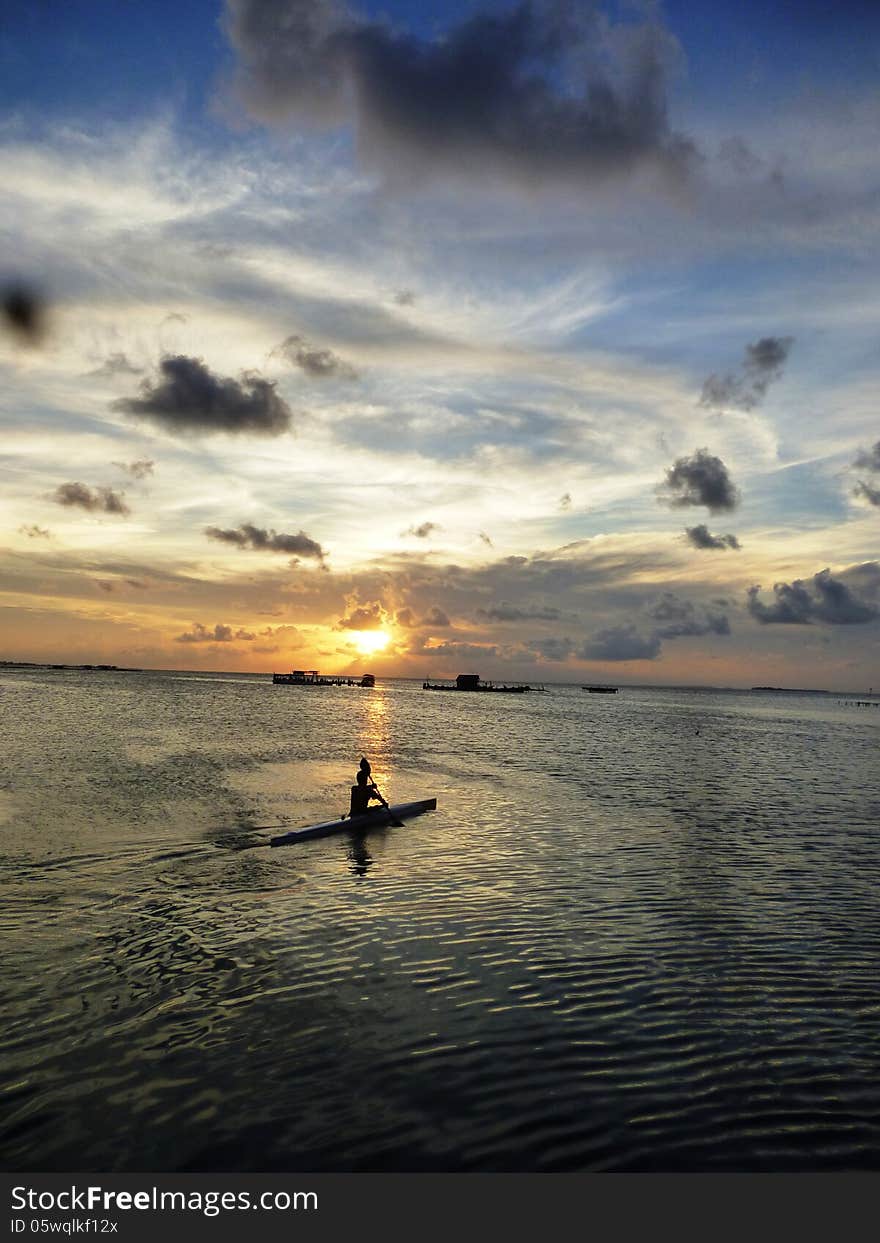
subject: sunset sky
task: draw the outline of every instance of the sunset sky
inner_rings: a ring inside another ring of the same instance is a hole
[[[6,306],[0,330],[0,659],[250,671],[299,668],[421,677],[468,673],[531,680],[880,688],[880,5],[812,0],[600,5],[578,2],[255,0],[34,0],[5,14],[0,31],[0,275]]]

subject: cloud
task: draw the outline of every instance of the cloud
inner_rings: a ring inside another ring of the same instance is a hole
[[[37,525],[33,524],[31,525],[23,525],[18,528],[19,533],[25,535],[29,538],[43,538],[48,539],[52,538],[50,531]]]
[[[749,587],[747,608],[750,615],[761,624],[807,625],[815,622],[831,625],[851,625],[867,623],[880,616],[880,610],[873,604],[859,597],[839,578],[835,579],[827,568],[814,575],[811,580],[795,580],[790,584],[783,582],[773,584],[774,603],[768,606],[759,600],[760,585]],[[876,575],[873,582],[866,570],[877,563],[867,563],[862,567],[857,567],[848,575],[858,581],[867,594],[876,594],[877,586]]]
[[[502,601],[499,605],[494,605],[487,609],[478,609],[477,615],[489,621],[508,622],[526,620],[558,620],[561,612],[555,608],[525,609]]]
[[[355,368],[330,350],[315,348],[300,336],[291,335],[282,343],[278,350],[293,364],[299,366],[308,376],[319,379],[334,378],[354,381],[359,376]]]
[[[739,495],[722,460],[708,453],[707,449],[698,449],[691,458],[681,457],[667,470],[665,484],[660,486],[660,498],[674,508],[703,505],[712,513],[734,510],[739,502]],[[661,492],[664,486],[672,495],[664,497]]]
[[[311,558],[323,561],[326,555],[326,551],[303,531],[293,534],[278,533],[270,529],[259,528],[249,523],[243,523],[236,529],[224,529],[213,526],[205,527],[205,534],[211,539],[244,549],[248,548],[257,551],[273,551],[306,558]]]
[[[878,440],[869,451],[860,450],[857,454],[853,464],[858,469],[867,470],[873,472],[880,472],[880,440]]]
[[[461,661],[493,660],[498,654],[497,646],[447,641],[429,647],[425,646],[415,647],[411,650],[416,654],[439,659],[454,658]]]
[[[385,613],[380,603],[373,602],[369,604],[354,608],[349,615],[339,619],[337,628],[351,630],[368,630],[381,629],[386,623]]]
[[[561,662],[567,660],[574,651],[575,645],[568,637],[552,637],[552,636],[529,640],[526,645],[529,650],[535,652],[546,661]]]
[[[434,532],[442,530],[442,526],[433,522],[427,521],[417,526],[412,526],[405,531],[401,533],[403,537],[412,536],[422,539],[426,539],[431,536]]]
[[[690,142],[669,130],[664,82],[678,45],[656,22],[613,27],[592,7],[559,0],[518,4],[506,13],[476,14],[437,39],[425,40],[357,15],[333,0],[227,0],[226,30],[238,57],[238,91],[253,115],[270,122],[293,118],[323,127],[352,123],[361,159],[394,180],[441,173],[484,181],[495,176],[533,186],[551,181],[601,182],[648,166],[678,185],[685,180],[696,155]]]
[[[749,410],[755,408],[763,399],[770,385],[781,376],[784,365],[794,341],[793,337],[765,337],[752,344],[747,345],[744,359],[740,373],[728,373],[722,376],[713,373],[704,382],[699,405],[710,408],[735,408]]]
[[[109,594],[115,592],[118,586],[124,585],[136,589],[147,589],[150,584],[146,582],[132,579],[128,579],[120,580],[116,579],[114,580],[96,580],[96,584],[100,589]]]
[[[580,659],[590,661],[610,661],[655,660],[661,655],[663,640],[712,635],[726,637],[730,635],[730,626],[726,614],[704,607],[701,617],[691,601],[681,599],[671,592],[665,592],[649,611],[649,615],[655,624],[648,635],[641,634],[632,622],[600,631],[584,644],[576,654]]]
[[[730,634],[729,620],[726,615],[706,609],[702,618],[698,617],[696,610],[690,601],[680,599],[670,592],[666,592],[649,613],[654,621],[664,623],[655,628],[654,635],[660,639],[672,639],[684,637],[694,637],[712,634],[726,636]]]
[[[622,662],[636,660],[654,660],[661,654],[661,639],[656,633],[645,637],[640,635],[633,624],[629,623],[624,625],[601,630],[585,643],[577,654],[584,661],[601,661]]]
[[[411,306],[415,304],[416,300],[416,296],[414,292],[410,290],[404,289],[396,292],[393,299],[396,305],[403,306]]]
[[[868,501],[871,505],[880,507],[880,488],[876,488],[863,481],[859,481],[853,490],[853,495],[860,497]]]
[[[725,550],[729,548],[739,550],[741,546],[736,536],[732,534],[718,536],[712,535],[705,524],[700,524],[690,528],[686,528],[685,534],[689,542],[695,547],[700,549]]]
[[[154,460],[144,459],[129,463],[113,462],[113,465],[117,467],[137,480],[141,480],[155,473],[155,464]]]
[[[140,398],[123,398],[112,403],[112,408],[130,416],[145,418],[172,432],[243,433],[265,436],[277,436],[289,430],[292,416],[288,404],[276,393],[274,384],[251,372],[243,373],[240,380],[215,376],[201,359],[178,355],[165,355],[160,362],[160,377],[153,382],[142,381]]]
[[[38,344],[43,336],[46,325],[46,309],[42,298],[31,288],[23,284],[12,284],[0,291],[0,320],[22,341],[30,345]]]
[[[108,487],[100,487],[93,489],[79,482],[71,482],[60,485],[49,497],[58,504],[67,507],[78,507],[91,512],[101,512],[125,516],[131,512],[124,499],[124,493],[119,493]]]
[[[109,356],[102,365],[86,374],[86,378],[112,378],[118,375],[134,375],[141,374],[143,369],[132,364],[123,352],[115,352]]]
[[[853,464],[854,468],[880,474],[880,441],[877,441],[869,451],[860,450],[857,454]],[[866,500],[873,506],[880,507],[880,489],[860,479],[853,490],[853,495]]]
[[[566,511],[570,509],[572,505],[572,496],[567,492],[560,497],[558,504],[560,511]]]
[[[211,642],[224,643],[236,640],[249,641],[256,639],[256,635],[241,629],[234,632],[231,626],[217,623],[211,631],[201,623],[195,622],[190,632],[186,632],[175,637],[175,642],[184,643],[204,643]]]
[[[450,620],[446,613],[435,605],[419,620],[411,608],[406,607],[398,611],[394,620],[401,626],[408,629],[428,629],[445,628],[451,626]]]

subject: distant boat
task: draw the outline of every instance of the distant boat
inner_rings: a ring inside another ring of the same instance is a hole
[[[614,694],[618,693],[618,689],[616,686],[604,685],[587,685],[580,688],[594,694]]]
[[[485,682],[481,680],[478,674],[459,674],[453,683],[432,683],[426,680],[423,684],[424,690],[475,692],[513,693],[526,693],[533,689],[529,684],[497,685],[492,682]]]
[[[370,674],[364,675],[359,682],[351,677],[340,677],[336,676],[322,677],[317,670],[294,670],[289,673],[273,673],[272,677],[273,683],[278,684],[307,687],[318,686],[326,687],[353,686],[361,686],[370,687],[375,685],[375,678]]]
[[[331,685],[326,679],[321,679],[317,670],[306,671],[302,670],[294,670],[289,673],[273,673],[273,683],[289,685],[307,686]]]

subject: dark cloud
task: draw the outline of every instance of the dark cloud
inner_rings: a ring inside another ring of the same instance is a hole
[[[415,654],[420,654],[442,660],[452,658],[464,662],[487,660],[493,659],[499,654],[496,645],[487,645],[453,642],[449,641],[427,647],[417,645],[410,649]],[[469,672],[479,672],[478,668]],[[469,671],[462,668],[462,672]]]
[[[857,454],[853,464],[855,468],[874,473],[880,473],[880,441],[877,441],[869,451],[860,450]],[[860,479],[853,490],[853,495],[866,500],[875,507],[880,507],[880,489]]]
[[[407,629],[430,629],[445,628],[451,626],[450,619],[442,609],[434,606],[421,618],[417,618],[412,609],[407,606],[397,612],[395,619],[398,624]]]
[[[97,586],[102,590],[108,593],[114,592],[120,586],[127,586],[136,589],[147,589],[150,584],[146,582],[132,579],[125,579],[123,580],[97,580]]]
[[[725,637],[731,633],[727,615],[710,608],[703,608],[699,613],[691,601],[679,598],[673,592],[665,592],[648,612],[654,625],[648,635],[641,634],[632,622],[600,631],[577,652],[579,659],[609,661],[654,660],[660,656],[664,640],[713,635]]]
[[[434,532],[442,530],[442,526],[433,522],[427,521],[417,526],[412,526],[400,534],[405,537],[410,535],[421,539],[426,539],[431,536]]]
[[[720,458],[710,455],[706,449],[699,449],[690,457],[681,457],[667,470],[665,484],[660,487],[660,498],[674,508],[694,506],[706,506],[711,513],[734,510],[739,502],[739,494],[731,479],[727,468]],[[665,487],[669,493],[664,496],[661,490]]]
[[[87,378],[112,378],[119,375],[134,375],[141,374],[143,369],[131,363],[123,352],[115,352],[109,356],[102,365],[86,374]]]
[[[20,534],[26,535],[29,538],[43,538],[48,539],[52,538],[50,531],[37,525],[23,525],[18,528]]]
[[[153,474],[155,470],[155,464],[154,460],[144,459],[129,463],[113,462],[113,465],[117,467],[137,480],[141,480]]]
[[[236,640],[251,641],[258,637],[254,634],[240,629],[234,632],[231,626],[217,623],[211,631],[201,623],[195,622],[191,631],[175,637],[175,642],[184,643],[202,643],[213,642],[222,643],[231,642]]]
[[[863,481],[859,481],[853,490],[853,494],[866,500],[872,505],[880,508],[880,488],[876,488]]]
[[[263,436],[276,436],[290,430],[291,412],[287,404],[276,392],[274,384],[253,373],[244,373],[239,380],[215,376],[201,359],[178,355],[165,355],[160,362],[160,377],[153,382],[145,381],[140,385],[141,397],[120,399],[112,404],[112,408],[128,415],[151,420],[171,432],[198,433],[250,433]]]
[[[395,293],[394,298],[395,305],[404,306],[411,306],[415,304],[416,300],[416,296],[413,291],[404,289]]]
[[[691,601],[681,599],[670,592],[665,592],[649,613],[654,621],[663,623],[655,628],[654,634],[659,640],[686,637],[694,637],[712,634],[726,636],[730,634],[730,628],[727,616],[721,613],[705,609],[700,617]]]
[[[740,373],[711,374],[704,383],[699,404],[709,408],[734,408],[750,410],[760,404],[771,384],[781,376],[785,362],[793,344],[793,337],[767,337],[747,346]]]
[[[700,524],[691,528],[686,528],[685,534],[689,542],[698,549],[725,550],[729,548],[739,550],[741,546],[736,536],[732,534],[718,536],[712,535],[705,524]]]
[[[238,528],[224,529],[213,526],[205,527],[205,534],[211,539],[245,549],[264,551],[280,552],[298,557],[311,558],[323,561],[326,555],[326,551],[303,531],[293,534],[278,533],[271,529],[260,528],[250,523],[242,523]]]
[[[527,620],[558,620],[561,612],[555,608],[543,608],[537,609],[521,608],[506,602],[502,602],[487,609],[479,609],[476,615],[489,621],[509,622]]]
[[[366,630],[381,629],[385,623],[385,615],[381,605],[377,601],[366,605],[354,608],[349,615],[339,619],[338,624],[339,629],[354,630]]]
[[[298,366],[311,377],[320,379],[331,378],[353,380],[358,379],[358,373],[354,367],[328,349],[320,349],[313,346],[300,336],[292,335],[283,342],[279,350],[292,364]]]
[[[574,653],[575,645],[568,637],[554,637],[550,636],[529,640],[526,645],[529,650],[535,652],[544,660],[555,662],[561,662],[567,660]]]
[[[78,507],[91,512],[104,512],[109,514],[128,515],[131,511],[124,499],[124,493],[119,493],[108,487],[100,487],[93,489],[79,482],[70,482],[60,485],[51,495],[50,499],[65,507]]]
[[[760,586],[749,587],[747,608],[750,615],[762,624],[806,625],[816,622],[831,625],[850,625],[867,623],[880,616],[880,610],[874,605],[853,592],[845,582],[833,577],[828,568],[814,575],[811,580],[795,580],[790,584],[783,582],[773,584],[774,603],[768,606],[758,599]],[[865,567],[856,567],[849,575],[863,588],[864,594],[876,594],[877,585],[875,576],[873,583],[866,569],[877,563],[866,563]]]
[[[857,454],[853,464],[858,469],[867,470],[873,472],[880,472],[880,440],[878,440],[869,451],[860,450]]]
[[[870,561],[847,567],[846,570],[840,572],[839,577],[845,581],[847,585],[859,595],[866,599],[880,601],[880,561]]]
[[[44,334],[46,325],[46,308],[43,300],[35,290],[23,284],[14,284],[0,290],[0,320],[22,341],[30,345],[38,344]]]
[[[675,49],[672,39],[656,22],[612,28],[594,7],[569,0],[526,0],[505,13],[477,14],[446,32],[445,37],[426,41],[392,28],[387,22],[358,17],[336,0],[227,0],[226,30],[239,58],[239,89],[252,114],[273,122],[290,117],[325,126],[353,123],[360,157],[395,180],[441,172],[482,181],[494,176],[538,186],[552,180],[601,181],[648,166],[678,184],[684,180],[696,155],[691,143],[669,129],[664,78]]]
[[[609,628],[600,631],[584,644],[577,654],[582,660],[620,662],[636,660],[655,660],[661,653],[661,640],[657,633],[644,637],[638,633],[634,625],[630,624]]]

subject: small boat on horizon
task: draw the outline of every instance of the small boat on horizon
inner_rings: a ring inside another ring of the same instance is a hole
[[[360,678],[347,676],[321,676],[317,670],[294,670],[289,673],[273,673],[272,680],[274,684],[298,686],[322,686],[326,687],[355,686],[366,688],[371,688],[375,686],[375,677],[371,674],[364,674]]]
[[[609,685],[587,685],[581,687],[581,689],[593,694],[614,694],[618,693],[618,687]]]
[[[529,692],[533,689],[529,684],[497,685],[492,682],[483,682],[477,674],[459,674],[453,683],[432,683],[427,680],[423,682],[423,690],[477,692],[490,693],[524,693]]]

